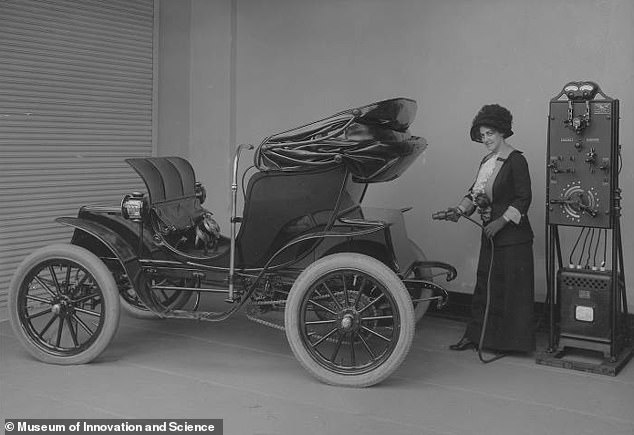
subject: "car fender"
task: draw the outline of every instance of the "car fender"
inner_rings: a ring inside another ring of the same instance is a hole
[[[395,271],[397,270],[396,260],[393,254],[393,250],[388,245],[386,241],[382,243],[376,240],[362,239],[356,239],[341,241],[333,246],[329,247],[326,252],[319,256],[324,256],[344,252],[351,252],[364,254],[379,260],[391,269]]]
[[[94,253],[100,257],[104,256],[103,248],[106,248],[118,259],[135,291],[143,301],[143,295],[138,290],[143,287],[142,282],[144,277],[140,261],[131,245],[113,230],[100,223],[85,219],[69,217],[61,217],[54,220],[58,223],[75,228],[75,233],[72,240],[72,243],[83,247]],[[82,238],[82,233],[91,236],[90,238]]]

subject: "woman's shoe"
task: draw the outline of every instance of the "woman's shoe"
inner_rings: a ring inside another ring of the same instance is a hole
[[[477,349],[477,344],[470,339],[466,337],[462,337],[458,343],[449,346],[449,350],[462,351],[470,348]]]

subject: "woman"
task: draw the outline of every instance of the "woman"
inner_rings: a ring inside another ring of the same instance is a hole
[[[512,114],[505,108],[496,104],[483,106],[474,118],[470,132],[471,140],[485,144],[488,153],[481,162],[476,180],[458,206],[449,210],[450,220],[457,221],[461,214],[469,216],[476,211],[480,214],[483,226],[475,290],[472,301],[472,317],[461,340],[449,348],[459,351],[471,348],[478,349],[486,304],[491,252],[494,245],[493,266],[491,272],[489,313],[483,348],[498,351],[532,352],[535,346],[533,311],[534,307],[534,271],[532,246],[533,234],[527,214],[531,201],[531,182],[527,163],[522,153],[507,143],[506,139],[512,135]]]

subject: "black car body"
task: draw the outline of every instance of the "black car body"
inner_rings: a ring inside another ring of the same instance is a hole
[[[398,98],[344,111],[320,121],[266,138],[254,152],[254,171],[244,189],[244,208],[238,217],[238,159],[245,146],[238,146],[233,169],[230,235],[221,235],[210,211],[203,208],[206,193],[197,181],[191,164],[178,156],[127,159],[143,180],[148,192],[132,192],[120,204],[83,206],[76,217],[59,217],[57,222],[76,228],[70,245],[55,245],[35,252],[18,267],[10,289],[11,320],[18,337],[32,354],[46,362],[65,364],[87,363],[102,353],[116,330],[120,306],[133,315],[145,318],[185,318],[212,321],[226,320],[245,306],[250,319],[285,330],[292,350],[305,368],[320,380],[336,385],[369,386],[381,381],[399,366],[411,345],[416,319],[421,317],[432,299],[441,304],[446,300],[446,291],[433,281],[433,269],[440,268],[448,281],[456,276],[454,267],[425,259],[420,249],[407,236],[402,210],[363,208],[362,201],[369,186],[399,177],[427,146],[425,140],[408,133],[417,106],[413,100]],[[212,311],[200,309],[201,294],[223,294],[224,308]],[[267,321],[266,315],[284,314],[283,322]]]

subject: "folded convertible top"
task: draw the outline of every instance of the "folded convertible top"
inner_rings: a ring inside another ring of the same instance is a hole
[[[368,183],[390,181],[401,175],[427,146],[425,139],[410,135],[409,128],[415,117],[417,106],[415,100],[404,98],[395,98],[340,112],[327,118],[270,136],[264,139],[255,152],[254,164],[261,171],[307,171],[319,167],[344,165],[351,171],[354,181]]]

